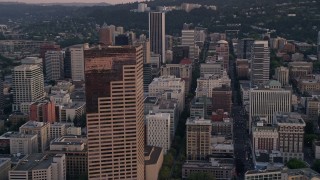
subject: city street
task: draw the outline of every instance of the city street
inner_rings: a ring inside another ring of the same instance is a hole
[[[251,151],[250,147],[248,131],[247,132],[246,124],[248,116],[244,113],[245,111],[243,107],[241,106],[241,102],[239,102],[239,94],[238,90],[237,83],[235,68],[235,60],[230,60],[230,69],[229,74],[231,79],[233,94],[233,105],[232,110],[233,122],[234,122],[233,126],[234,148],[235,156],[236,170],[238,178],[239,179],[244,179],[244,175],[246,171],[253,168],[253,166],[251,156]]]

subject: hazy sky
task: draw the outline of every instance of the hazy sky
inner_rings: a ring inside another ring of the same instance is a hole
[[[129,2],[144,1],[142,0],[0,0],[0,2],[16,2],[33,3],[70,3],[74,2],[87,3],[96,3],[103,2],[113,4],[125,3]]]

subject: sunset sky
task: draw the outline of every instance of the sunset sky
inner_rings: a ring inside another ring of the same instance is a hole
[[[74,2],[85,3],[96,3],[103,2],[113,4],[125,3],[129,2],[144,1],[142,0],[0,0],[0,2],[16,2],[33,3],[70,3]]]

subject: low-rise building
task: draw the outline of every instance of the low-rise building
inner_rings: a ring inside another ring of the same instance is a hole
[[[60,123],[53,123],[55,124],[51,124],[50,127],[50,139],[53,139],[61,137],[65,135],[66,135],[66,124]]]
[[[53,154],[59,153],[67,155],[66,156],[66,163],[67,179],[75,180],[80,178],[79,177],[87,174],[87,160],[88,162],[87,153],[87,140],[85,137],[79,136],[64,136],[53,140],[50,144],[50,150],[46,153]]]
[[[211,158],[210,161],[187,161],[183,164],[182,169],[182,179],[186,179],[193,173],[205,172],[210,174],[217,179],[224,180],[230,180],[232,179],[235,172],[234,160],[231,158]]]
[[[163,160],[163,156],[164,156],[162,148],[158,147],[150,146],[146,146],[145,149],[145,179],[155,180],[158,179],[158,175],[162,166]]]
[[[44,180],[44,179],[48,180],[52,179],[53,180],[66,180],[66,162],[65,164],[66,159],[64,154],[49,155],[45,154],[31,154],[24,159],[16,166],[12,168],[9,172],[9,180],[23,179]]]

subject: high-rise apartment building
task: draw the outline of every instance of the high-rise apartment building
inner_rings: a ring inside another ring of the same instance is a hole
[[[61,51],[47,51],[45,54],[45,62],[46,76],[46,80],[56,80],[64,78],[64,62],[63,52]]]
[[[251,129],[250,126],[251,128],[252,117],[257,116],[267,117],[267,123],[271,123],[274,113],[279,111],[280,112],[290,112],[291,110],[291,103],[292,99],[291,94],[291,90],[288,90],[280,88],[271,88],[272,84],[267,86],[262,86],[255,88],[251,89],[249,93],[250,108],[249,113],[249,130]]]
[[[88,179],[144,179],[144,128],[143,95],[143,57],[142,46],[137,47],[129,46],[117,47],[95,47],[85,51],[85,63],[87,119],[88,157]]]
[[[304,139],[304,129],[306,125],[300,114],[293,112],[278,112],[274,114],[274,118],[273,120],[276,125],[277,123],[279,135],[279,148],[283,155],[284,161],[286,162],[290,160],[292,158],[296,158],[302,160],[304,159],[303,147]]]
[[[223,66],[226,71],[229,72],[229,46],[228,42],[224,40],[219,40],[221,41],[218,41],[215,48],[217,56],[217,57],[221,57],[223,62]]]
[[[275,79],[279,81],[282,85],[282,86],[286,86],[289,85],[289,69],[286,67],[280,66],[282,67],[277,67],[275,70]]]
[[[270,61],[270,52],[268,46],[268,41],[255,41],[253,44],[252,48],[251,57],[251,84],[254,85],[263,84],[269,81]]]
[[[198,117],[196,118],[191,118],[187,119],[186,126],[186,139],[187,143],[186,146],[187,159],[190,160],[205,160],[210,153],[211,153],[210,149],[211,143],[210,144],[211,137],[212,125],[210,120],[199,119]]]
[[[21,103],[26,102],[33,102],[37,100],[42,99],[44,96],[44,81],[43,74],[41,68],[37,65],[19,65],[21,66],[16,66],[13,70],[12,76],[13,96],[13,100],[14,104],[13,107],[13,111],[19,110],[19,107]]]
[[[146,117],[146,135],[147,145],[159,147],[163,148],[164,153],[165,155],[170,148],[171,142],[171,138],[173,138],[174,137],[170,137],[170,114],[168,113],[156,113],[150,112]]]
[[[149,36],[150,42],[151,52],[161,55],[161,62],[164,63],[166,62],[165,55],[165,13],[163,12],[150,12],[149,15]]]
[[[195,37],[195,30],[187,30],[183,29],[182,32],[181,42],[182,46],[188,46],[189,48],[189,57],[193,62],[194,58],[198,58],[196,50]]]
[[[82,44],[78,44],[80,45],[76,45],[69,47],[71,54],[71,72],[72,80],[76,81],[80,81],[85,79],[84,74],[84,45]]]
[[[50,137],[50,124],[48,123],[32,121],[28,121],[19,128],[19,132],[25,134],[37,134],[38,136],[38,152],[43,152],[49,147]]]

